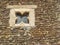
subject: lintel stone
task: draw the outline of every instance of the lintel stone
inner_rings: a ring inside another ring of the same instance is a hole
[[[37,8],[37,5],[7,5],[6,9],[7,8],[31,8],[32,9],[33,8]]]

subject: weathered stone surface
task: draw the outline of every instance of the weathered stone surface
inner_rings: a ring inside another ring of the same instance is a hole
[[[1,20],[0,25],[0,45],[60,45],[60,24],[59,26],[60,22],[59,20],[58,22],[58,16],[60,13],[60,11],[58,11],[60,8],[58,7],[60,2],[56,0],[0,0],[0,22]],[[23,5],[34,5],[34,4],[38,6],[36,10],[35,9],[35,14],[36,22],[35,20],[36,27],[32,29],[28,32],[26,33],[28,34],[24,35],[25,34],[25,30],[19,29],[21,28],[16,28],[12,29],[12,27],[9,27],[9,19],[10,19],[9,15],[10,9],[8,9],[6,8],[7,4],[12,5],[19,5],[20,2],[22,6]]]

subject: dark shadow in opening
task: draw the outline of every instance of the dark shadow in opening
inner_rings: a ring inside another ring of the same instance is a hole
[[[23,21],[25,23],[29,23],[29,19],[27,17],[29,16],[29,12],[24,12],[22,15],[20,12],[16,12],[16,16],[17,18],[15,22],[15,24],[18,24]]]

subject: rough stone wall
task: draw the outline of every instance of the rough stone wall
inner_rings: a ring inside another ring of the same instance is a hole
[[[58,20],[57,21],[58,14],[58,10],[57,12],[58,6],[57,7],[58,3],[58,0],[0,0],[0,45],[60,45],[60,30],[59,32],[60,28],[58,28],[59,23],[60,24]],[[35,19],[36,17],[35,21],[36,19],[35,25],[36,23],[36,27],[30,30],[30,32],[29,31],[27,35],[24,35],[25,31],[24,30],[20,30],[20,28],[15,28],[13,29],[9,27],[9,20],[10,16],[9,18],[9,11],[11,10],[6,8],[7,4],[12,5],[19,5],[17,4],[21,3],[21,5],[37,5],[38,6],[36,10],[35,11]],[[30,34],[31,36],[28,35]]]

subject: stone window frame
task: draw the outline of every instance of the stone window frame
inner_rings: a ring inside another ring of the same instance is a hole
[[[10,8],[10,12],[9,16],[10,16],[9,22],[10,26],[14,26],[12,27],[17,26],[29,26],[34,27],[35,25],[35,8],[37,8],[37,6],[35,5],[19,5],[21,6],[17,5],[8,5],[7,8]],[[19,24],[15,24],[15,21],[17,18],[15,14],[15,12],[19,12],[17,11],[21,12],[25,12],[25,11],[29,12],[29,18],[28,16],[29,20],[29,24],[25,24],[23,23]],[[13,15],[13,16],[12,17],[12,15]]]

